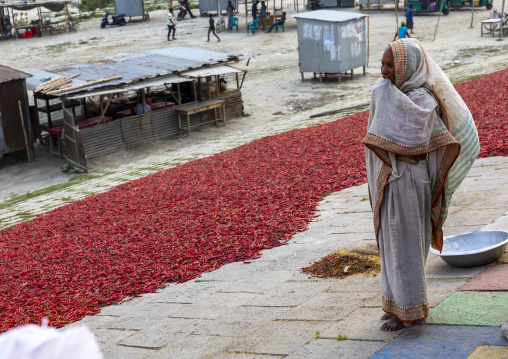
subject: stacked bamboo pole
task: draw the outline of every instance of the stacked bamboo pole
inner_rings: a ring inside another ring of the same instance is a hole
[[[79,85],[56,90],[47,92],[44,94],[49,95],[57,94],[59,93],[69,91],[86,87],[96,84],[110,81],[120,79],[123,77],[119,76],[117,77],[112,77],[98,80],[89,82]]]
[[[80,75],[80,73],[70,76],[61,76],[46,82],[35,89],[34,92],[41,92],[45,94],[58,88],[61,88],[72,82],[72,79]]]

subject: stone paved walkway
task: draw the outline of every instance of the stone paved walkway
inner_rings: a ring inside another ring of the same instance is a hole
[[[413,329],[391,333],[380,331],[381,306],[379,276],[357,276],[342,280],[316,280],[300,273],[300,269],[336,250],[364,241],[373,241],[372,220],[366,184],[329,195],[320,203],[318,215],[307,230],[294,236],[287,245],[264,251],[262,256],[248,264],[241,262],[228,264],[213,272],[182,284],[171,284],[156,293],[146,294],[123,304],[104,307],[100,314],[88,317],[68,326],[86,324],[96,334],[105,358],[150,358],[207,358],[246,359],[278,357],[291,359],[336,358],[369,358],[402,333]],[[444,235],[449,235],[483,229],[508,229],[508,158],[494,157],[477,161],[454,197]],[[438,257],[430,255],[426,268],[430,303],[433,308],[486,268],[454,268],[447,265]]]

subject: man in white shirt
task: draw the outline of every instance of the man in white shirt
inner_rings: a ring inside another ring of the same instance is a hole
[[[175,36],[176,28],[174,23],[172,19],[173,17],[173,10],[174,9],[170,8],[167,18],[168,33],[167,38],[168,41],[171,41],[171,32],[173,33],[172,40],[176,40]]]

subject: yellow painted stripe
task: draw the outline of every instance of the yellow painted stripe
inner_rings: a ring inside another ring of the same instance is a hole
[[[504,359],[508,358],[508,346],[492,346],[484,345],[477,348],[467,359]]]

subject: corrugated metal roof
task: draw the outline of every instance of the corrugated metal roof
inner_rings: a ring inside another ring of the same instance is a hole
[[[341,22],[348,21],[361,18],[363,17],[367,17],[367,15],[349,12],[328,10],[318,10],[312,11],[306,13],[298,14],[293,15],[294,18],[301,19],[309,19],[325,21],[334,22]]]
[[[59,93],[58,96],[93,90],[104,87],[117,86],[193,69],[212,64],[237,61],[240,56],[249,57],[253,55],[242,55],[234,53],[225,53],[182,47],[173,47],[128,54],[122,54],[107,58],[103,60],[51,69],[41,70],[33,72],[34,81],[27,81],[28,88],[33,89],[42,84],[41,79],[45,78],[65,75],[69,76],[80,73],[70,84],[74,86],[84,83],[107,78],[120,76],[123,78],[65,92]]]
[[[16,70],[6,66],[0,65],[0,83],[2,83],[14,80],[25,79],[30,77],[33,76],[29,74],[18,70]]]
[[[183,76],[194,78],[213,76],[221,75],[231,73],[240,73],[244,71],[235,69],[231,67],[222,65],[223,66],[217,66],[197,69],[181,73],[182,77]]]

